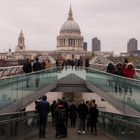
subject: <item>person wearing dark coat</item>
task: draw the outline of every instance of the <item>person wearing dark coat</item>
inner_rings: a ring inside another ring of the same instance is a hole
[[[42,63],[40,63],[38,58],[36,58],[35,62],[33,64],[33,71],[40,71],[42,69],[41,64]]]
[[[54,113],[55,119],[55,128],[56,132],[55,137],[58,138],[62,138],[67,136],[67,129],[65,125],[66,115],[66,111],[64,106],[62,102],[63,101],[59,99]]]
[[[111,63],[109,63],[107,67],[107,73],[109,73],[114,74],[115,72],[115,66]],[[108,83],[109,81],[109,86],[111,86],[112,88],[113,84],[113,81],[112,76],[109,76]]]
[[[90,66],[89,61],[89,59],[87,57],[85,60],[85,67],[89,68],[88,67]]]
[[[123,85],[120,78],[118,77],[114,77],[115,79],[115,92],[117,93],[119,89],[120,94],[122,91],[122,87]],[[115,74],[121,76],[123,76],[123,64],[120,62],[119,61],[116,65],[116,69],[114,73]]]
[[[36,60],[33,64],[33,70],[34,72],[39,71],[42,69],[41,63],[40,63],[38,58],[36,58]],[[36,76],[35,81],[37,89],[39,85],[39,79],[40,81],[39,74],[40,73],[36,73],[35,76]]]
[[[115,71],[115,66],[111,63],[109,63],[107,67],[107,73],[112,73],[112,75]]]
[[[71,127],[75,127],[76,120],[77,116],[77,108],[74,102],[73,101],[69,108],[69,116],[71,124]]]
[[[118,62],[115,67],[115,71],[114,74],[121,76],[123,76],[123,64],[120,62]]]
[[[62,104],[64,105],[65,111],[65,116],[66,114],[65,118],[66,116],[65,124],[66,122],[66,128],[68,125],[68,107],[69,109],[68,103],[65,98],[66,97],[62,97]]]
[[[80,121],[79,123],[79,127],[78,134],[81,135],[81,133],[85,134],[85,122],[88,111],[88,108],[86,104],[85,104],[83,99],[81,99],[80,104],[78,106],[78,113]]]
[[[30,61],[31,60],[27,58],[26,62],[24,63],[22,68],[23,70],[26,74],[32,72],[32,66]],[[26,87],[30,87],[29,86],[30,75],[26,75]]]
[[[48,96],[44,95],[42,96],[42,100],[38,102],[36,108],[39,114],[39,137],[45,138],[46,136],[45,135],[46,131],[46,127],[48,116],[49,111],[50,113],[50,105],[48,101],[47,103],[47,97]]]
[[[42,60],[41,64],[41,68],[42,70],[46,69],[46,64],[45,60]]]
[[[55,117],[54,119],[55,116],[54,115],[57,104],[55,99],[51,105],[51,112],[52,120],[52,124],[54,127],[54,123]]]
[[[72,68],[72,71],[75,64],[74,60],[72,60],[74,59],[70,60],[70,64]]]
[[[99,112],[97,108],[97,105],[95,104],[89,104],[88,118],[89,120],[90,131],[93,132],[93,126],[95,130],[95,135],[97,135],[97,120]]]

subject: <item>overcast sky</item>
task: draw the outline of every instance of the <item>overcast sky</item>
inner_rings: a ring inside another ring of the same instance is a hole
[[[71,3],[74,16],[74,20],[80,25],[81,32],[84,37],[84,41],[88,42],[88,50],[91,50],[91,39],[94,37],[98,37],[101,41],[101,47],[102,51],[113,51],[117,54],[126,51],[127,41],[131,38],[135,38],[140,42],[140,0],[0,0],[0,52],[5,52],[11,47],[12,51],[15,51],[15,47],[17,46],[17,42],[19,34],[22,28],[24,34],[25,40],[26,50],[56,50],[56,38],[59,34],[60,29],[62,25],[67,19],[69,8]],[[138,49],[140,49],[139,44],[138,45]]]

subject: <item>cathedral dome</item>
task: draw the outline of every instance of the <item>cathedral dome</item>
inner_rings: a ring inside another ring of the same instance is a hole
[[[79,23],[78,25],[77,22],[74,21],[73,17],[73,13],[70,5],[70,9],[68,13],[68,17],[67,19],[62,25],[59,33],[61,34],[58,36],[57,37],[57,50],[61,51],[65,53],[65,52],[69,54],[69,52],[73,53],[73,52],[77,53],[79,51],[83,51],[83,39],[84,39],[82,35],[81,34]],[[67,57],[70,58],[74,58],[72,57]],[[71,53],[70,55],[72,55]]]
[[[73,14],[71,8],[71,6],[68,14],[68,18],[67,21],[65,21],[61,28],[60,33],[67,32],[76,32],[81,33],[79,25],[78,26],[77,21],[76,23],[73,19]]]
[[[70,31],[75,32],[80,32],[80,27],[79,26],[75,21],[71,20],[67,20],[62,26],[60,32]]]

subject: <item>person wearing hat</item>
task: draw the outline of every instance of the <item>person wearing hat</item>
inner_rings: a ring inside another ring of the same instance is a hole
[[[123,75],[128,78],[133,78],[133,80],[136,76],[136,74],[133,63],[128,63],[124,69],[123,70]]]
[[[124,69],[123,70],[123,74],[125,77],[134,79],[136,76],[136,71],[135,71],[133,63],[128,63]],[[132,89],[131,82],[133,81],[127,81],[129,82],[125,83],[125,91],[126,93],[129,86],[130,93],[132,93]]]

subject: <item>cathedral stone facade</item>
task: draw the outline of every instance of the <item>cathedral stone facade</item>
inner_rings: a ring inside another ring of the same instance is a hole
[[[60,30],[60,33],[58,37],[57,35],[57,50],[58,52],[62,52],[66,54],[74,54],[74,55],[78,53],[84,52],[83,47],[83,39],[84,39],[82,35],[81,34],[80,28],[78,24],[74,21],[73,14],[71,7],[70,5],[70,11],[69,9],[68,17],[67,21],[65,21]]]

